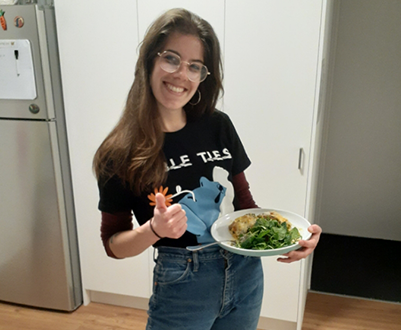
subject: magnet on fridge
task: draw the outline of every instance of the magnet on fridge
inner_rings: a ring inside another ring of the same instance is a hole
[[[6,21],[4,16],[5,12],[4,11],[0,9],[0,24],[3,29],[3,30],[7,30],[7,26]]]
[[[40,109],[38,105],[34,104],[30,104],[29,107],[29,111],[34,114],[35,114],[39,113]]]
[[[23,27],[24,23],[24,19],[22,17],[18,16],[17,15],[14,19],[14,26],[18,28],[19,28]]]

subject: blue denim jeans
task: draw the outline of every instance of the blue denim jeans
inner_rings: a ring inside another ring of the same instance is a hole
[[[149,303],[147,330],[256,330],[259,318],[263,294],[263,272],[260,258],[243,256],[231,253],[217,246],[213,246],[197,252],[191,252],[181,248],[159,247],[154,273],[153,293]]]

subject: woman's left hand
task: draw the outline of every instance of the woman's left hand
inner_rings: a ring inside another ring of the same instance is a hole
[[[290,263],[307,257],[313,252],[317,245],[320,238],[322,231],[321,227],[315,224],[309,227],[307,230],[313,234],[309,240],[301,240],[298,242],[301,247],[300,249],[292,251],[283,255],[283,257],[278,258],[277,261],[285,263]]]

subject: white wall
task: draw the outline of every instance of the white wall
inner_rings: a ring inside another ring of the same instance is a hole
[[[401,1],[348,0],[336,2],[339,6],[337,29],[332,41],[335,46],[332,55],[332,64],[334,68],[331,78],[332,89],[328,107],[327,141],[321,183],[322,184],[319,222],[326,233],[397,240],[401,240],[400,216],[401,212],[401,110],[401,67],[400,63],[401,53]]]

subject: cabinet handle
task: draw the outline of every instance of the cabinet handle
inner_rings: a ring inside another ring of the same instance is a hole
[[[301,170],[302,166],[303,150],[303,148],[300,148],[299,151],[298,167],[298,170]]]

